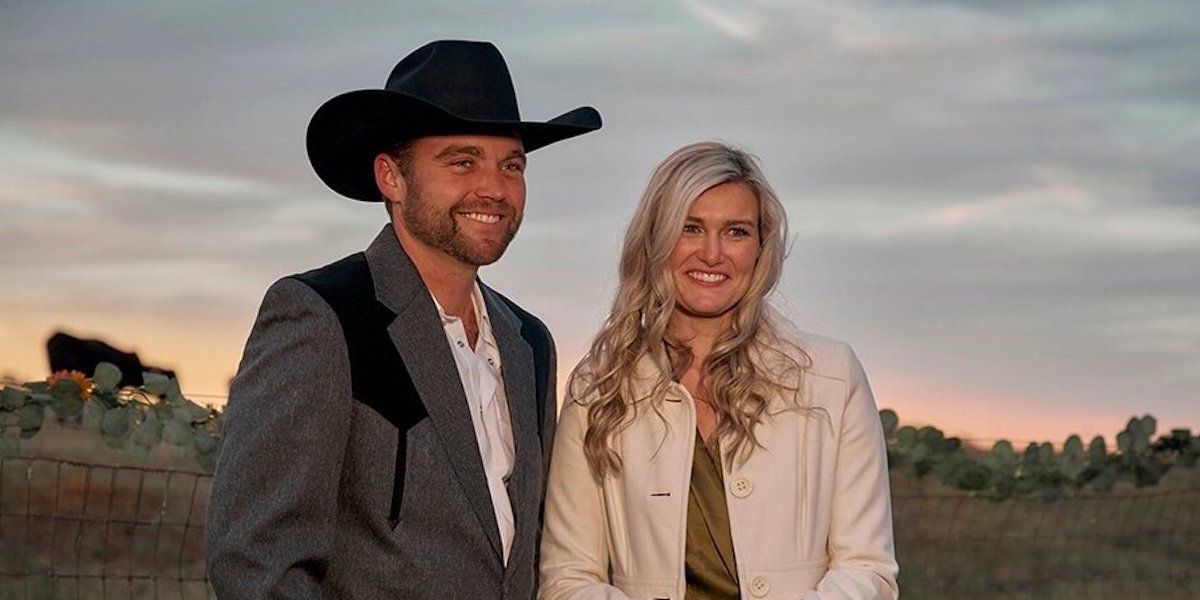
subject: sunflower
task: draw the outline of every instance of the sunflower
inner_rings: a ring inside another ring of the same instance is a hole
[[[47,379],[47,384],[52,388],[61,379],[69,379],[75,381],[79,389],[80,399],[85,402],[89,397],[94,387],[92,381],[83,372],[75,370],[61,370],[53,373]]]

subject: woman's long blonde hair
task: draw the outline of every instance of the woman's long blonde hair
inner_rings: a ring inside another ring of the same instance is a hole
[[[667,157],[654,171],[626,233],[620,262],[619,285],[611,312],[584,359],[571,374],[568,383],[569,397],[588,406],[588,425],[583,445],[591,470],[598,479],[621,470],[621,460],[613,445],[613,436],[637,415],[638,405],[646,401],[657,412],[671,382],[681,376],[693,360],[689,347],[669,334],[668,325],[675,306],[676,293],[668,262],[693,202],[706,191],[725,182],[745,183],[758,198],[760,250],[747,291],[731,310],[730,327],[718,337],[703,366],[701,386],[718,415],[717,438],[728,444],[725,453],[729,462],[746,459],[758,444],[754,430],[767,408],[767,397],[782,386],[799,395],[803,351],[781,352],[780,348],[789,346],[779,336],[765,298],[778,283],[786,250],[787,224],[783,207],[752,156],[740,150],[714,141],[687,145]],[[659,376],[649,396],[637,397],[637,365],[644,355],[653,361]],[[762,365],[763,352],[780,355],[790,367],[781,372]]]

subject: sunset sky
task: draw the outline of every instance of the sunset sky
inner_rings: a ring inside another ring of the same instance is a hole
[[[387,2],[346,5],[290,2],[0,2],[0,375],[24,380],[45,375],[45,340],[56,328],[138,351],[146,363],[177,369],[188,395],[221,404],[262,294],[275,278],[321,265],[366,247],[386,218],[382,207],[337,197],[312,174],[303,147],[308,118],[323,101],[345,90],[380,87],[396,60],[432,38],[491,39],[508,58],[524,117],[540,121],[586,103],[604,114],[604,129],[530,154],[526,224],[501,262],[480,272],[486,281],[544,318],[556,336],[564,374],[580,357],[608,309],[622,232],[653,165],[682,144],[720,139],[754,151],[788,208],[794,242],[775,304],[804,329],[851,342],[868,371],[879,405],[896,409],[904,423],[929,423],[970,438],[1061,439],[1070,433],[1114,435],[1132,414],[1154,413],[1161,427],[1200,427],[1200,33],[1200,2],[959,2],[762,0],[749,2]]]

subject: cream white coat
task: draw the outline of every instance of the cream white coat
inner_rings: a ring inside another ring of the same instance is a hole
[[[814,410],[799,410],[780,396],[769,400],[767,418],[755,430],[761,445],[744,464],[724,468],[724,482],[742,599],[893,599],[898,597],[885,447],[880,419],[863,370],[849,345],[798,331],[789,336],[813,361],[802,379],[802,402]],[[685,591],[684,554],[689,486],[696,421],[693,401],[684,386],[673,384],[659,410],[665,420],[644,409],[615,441],[624,465],[621,473],[598,482],[591,474],[583,450],[588,400],[567,395],[558,426],[548,483],[541,554],[539,598],[547,600],[683,599]],[[656,372],[651,361],[644,358],[639,372],[645,374],[647,396]]]

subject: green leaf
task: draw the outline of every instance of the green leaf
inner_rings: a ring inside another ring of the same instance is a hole
[[[84,404],[78,396],[65,396],[59,395],[51,405],[56,415],[63,418],[72,417],[79,415],[83,408]]]
[[[192,445],[192,428],[187,422],[177,419],[172,419],[166,421],[163,425],[162,437],[165,442],[174,446],[186,446],[190,448]]]
[[[1129,455],[1133,446],[1133,436],[1128,429],[1117,434],[1117,446],[1122,455]]]
[[[1078,435],[1071,435],[1064,444],[1063,449],[1063,455],[1075,457],[1083,454],[1083,447],[1081,439]]]
[[[20,437],[5,433],[0,435],[0,459],[12,459],[18,456],[20,448]]]
[[[176,402],[181,401],[186,401],[182,393],[179,383],[177,379],[172,378],[166,391],[163,397],[168,401],[172,401]]]
[[[1103,465],[1107,462],[1108,456],[1106,443],[1103,437],[1099,436],[1095,436],[1089,445],[1087,453],[1089,464],[1095,467],[1099,467]]]
[[[82,411],[82,424],[87,430],[99,433],[101,430],[103,419],[106,409],[102,403],[93,400],[84,404]]]
[[[194,444],[197,462],[203,469],[212,472],[215,468],[216,459],[220,443],[220,438],[204,432],[197,431],[194,437]]]
[[[143,372],[144,383],[142,387],[148,392],[155,395],[162,396],[166,394],[170,387],[171,379],[164,375],[158,373],[148,372]]]
[[[122,373],[118,367],[111,363],[107,362],[102,362],[97,364],[93,378],[93,382],[97,390],[111,391],[116,389],[122,378]]]
[[[44,420],[44,408],[38,404],[30,403],[23,406],[17,411],[18,417],[18,426],[24,432],[36,432],[40,429]]]
[[[64,398],[73,398],[77,400],[81,397],[81,389],[75,380],[67,378],[59,378],[49,390],[52,398],[57,401]]]
[[[193,438],[196,450],[201,453],[206,452],[212,452],[216,450],[219,444],[219,438],[216,437],[204,432],[196,431]]]
[[[107,438],[111,438],[119,441],[115,447],[120,447],[123,443],[123,439],[129,432],[132,419],[131,409],[127,407],[120,407],[106,411],[102,418],[101,427],[102,434]]]
[[[206,422],[210,413],[207,409],[189,400],[183,399],[176,403],[173,417],[188,424]]]
[[[898,425],[898,417],[896,412],[890,409],[882,409],[879,413],[885,437],[891,437]]]
[[[29,398],[29,394],[18,388],[5,386],[0,393],[0,408],[11,411],[15,411],[25,404]]]
[[[136,425],[131,436],[131,440],[138,445],[150,449],[159,444],[162,438],[163,425],[154,411],[149,411],[146,415],[144,421]]]
[[[1143,434],[1148,438],[1154,435],[1157,428],[1157,420],[1151,415],[1144,415],[1139,421],[1139,427]]]
[[[134,458],[145,460],[148,456],[151,448],[141,443],[136,434],[128,437],[122,446],[121,449]]]

